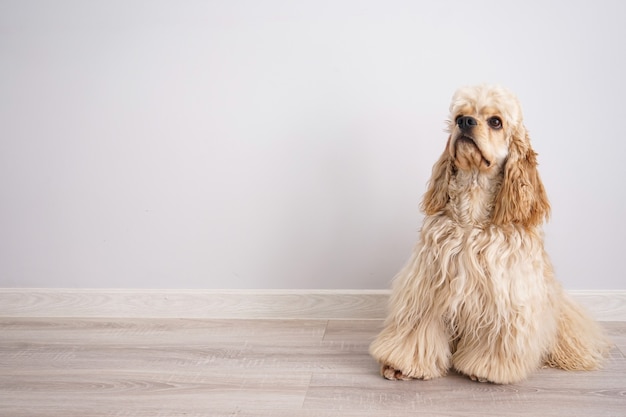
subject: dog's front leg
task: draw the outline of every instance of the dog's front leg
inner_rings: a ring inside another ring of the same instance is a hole
[[[370,350],[371,355],[381,364],[381,375],[390,380],[400,380],[417,379],[428,380],[445,375],[450,367],[450,356],[449,335],[441,317],[431,317],[422,317],[417,323],[408,323],[389,322],[371,345]]]
[[[446,321],[450,295],[447,277],[453,275],[451,257],[458,252],[459,238],[448,228],[442,232],[442,227],[435,227],[430,223],[448,220],[432,216],[422,230],[422,235],[409,261],[395,279],[389,306],[389,313],[382,331],[370,346],[370,353],[381,365],[381,375],[388,379],[421,379],[426,380],[444,376],[451,366],[451,333],[449,325]]]
[[[505,384],[514,383],[524,379],[533,371],[541,366],[544,356],[555,339],[558,310],[554,308],[553,291],[542,275],[543,269],[541,264],[532,264],[528,267],[517,267],[508,271],[510,279],[505,286],[492,286],[491,292],[496,295],[489,301],[482,304],[468,295],[465,303],[474,307],[464,312],[457,348],[452,358],[454,368],[474,380]],[[489,299],[483,295],[490,291],[482,291],[482,300]],[[500,276],[499,280],[504,281],[504,277]]]

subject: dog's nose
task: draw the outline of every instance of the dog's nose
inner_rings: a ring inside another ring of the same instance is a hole
[[[467,129],[477,125],[478,124],[476,119],[472,117],[468,116],[461,116],[463,117],[458,117],[456,120],[456,124],[462,129]]]

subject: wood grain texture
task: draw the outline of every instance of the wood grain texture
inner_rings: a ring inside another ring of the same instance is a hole
[[[384,316],[388,291],[291,291],[287,290],[267,291],[220,291],[186,290],[116,290],[28,289],[0,289],[0,317],[82,317],[193,318],[258,319],[264,318],[275,319],[329,319],[370,318],[377,319]]]
[[[385,317],[389,291],[336,291],[332,290],[298,291],[279,290],[273,291],[139,290],[93,289],[6,289],[0,289],[0,317],[95,317],[145,318],[270,319],[381,319]],[[570,294],[586,307],[596,319],[606,321],[626,321],[626,291],[577,291]]]
[[[378,376],[378,366],[367,353],[368,345],[382,326],[381,320],[271,320],[92,318],[2,318],[0,322],[0,416],[22,417],[157,416],[275,416],[279,417],[380,416],[625,416],[626,407],[626,322],[603,322],[615,345],[604,369],[591,372],[568,372],[542,368],[524,382],[511,385],[480,384],[456,373],[431,381],[387,381]]]

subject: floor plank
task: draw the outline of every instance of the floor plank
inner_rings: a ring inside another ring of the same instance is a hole
[[[526,381],[511,385],[479,384],[455,373],[433,381],[390,382],[379,377],[377,365],[367,353],[368,345],[382,326],[382,320],[282,320],[78,318],[0,318],[0,416],[20,417],[155,416],[268,416],[287,417],[460,415],[467,416],[626,416],[626,322],[603,322],[615,345],[603,369],[592,372],[567,372],[550,369],[540,369]]]

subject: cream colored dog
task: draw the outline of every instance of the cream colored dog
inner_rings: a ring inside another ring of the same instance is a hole
[[[511,383],[521,380],[543,364],[569,370],[585,370],[597,368],[610,346],[602,330],[584,311],[569,298],[554,277],[552,266],[544,248],[542,224],[549,214],[550,206],[537,170],[536,156],[523,123],[520,105],[515,96],[504,88],[483,85],[457,90],[450,106],[449,136],[445,150],[435,165],[422,205],[425,217],[419,240],[408,263],[395,279],[388,318],[382,331],[371,345],[370,352],[381,364],[381,374],[388,379],[430,379],[442,376],[451,368],[469,376],[472,380]]]

